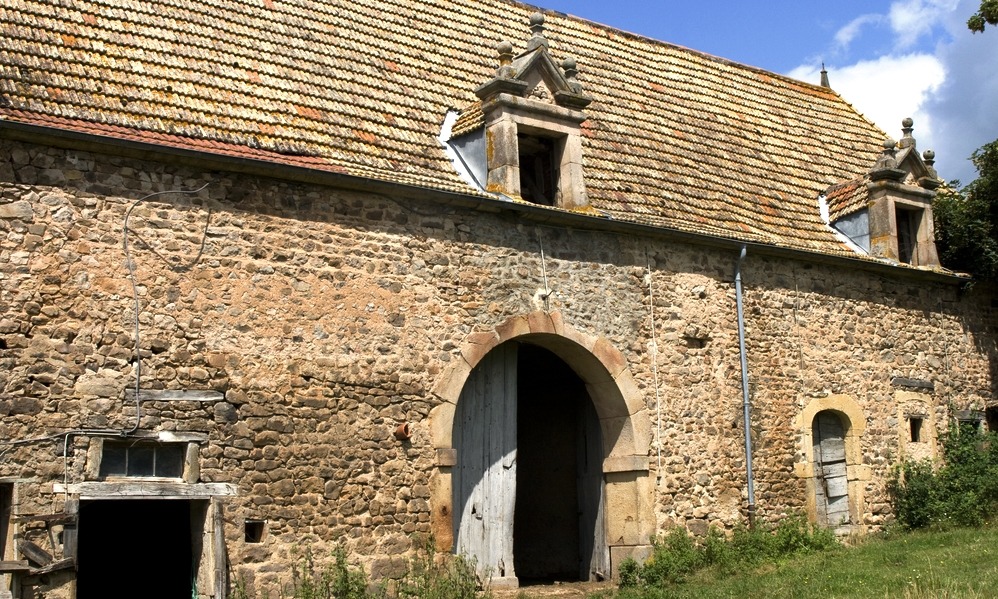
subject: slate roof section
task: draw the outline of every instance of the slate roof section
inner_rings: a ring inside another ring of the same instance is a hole
[[[503,0],[65,0],[17,0],[0,5],[0,120],[46,125],[158,143],[187,144],[192,149],[218,147],[349,174],[443,190],[477,193],[461,180],[436,139],[447,109],[469,107],[477,100],[472,91],[494,75],[498,60],[494,46],[505,39],[522,52],[529,37],[528,19],[534,7]],[[586,186],[593,206],[616,219],[830,254],[854,255],[822,224],[815,199],[831,185],[863,175],[876,158],[885,135],[831,90],[572,17],[547,12],[545,33],[555,59],[576,58],[586,93],[594,98],[583,125]]]

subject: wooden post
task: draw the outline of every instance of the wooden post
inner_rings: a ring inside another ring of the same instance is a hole
[[[212,550],[214,557],[214,599],[226,599],[228,591],[228,569],[224,530],[224,507],[220,498],[211,498],[212,523],[214,534]]]

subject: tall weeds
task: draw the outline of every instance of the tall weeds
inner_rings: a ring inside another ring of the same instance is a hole
[[[291,580],[280,589],[280,599],[492,599],[488,587],[479,583],[474,564],[459,556],[438,556],[435,551],[433,538],[427,538],[410,562],[405,575],[399,580],[372,584],[363,569],[349,565],[345,549],[338,544],[332,552],[332,562],[319,565],[310,547],[305,547],[298,552],[291,568]],[[233,599],[270,599],[266,592],[261,596],[250,592],[244,579],[237,578],[232,591]]]
[[[838,546],[833,532],[810,524],[801,516],[792,516],[785,519],[776,527],[762,527],[752,530],[743,527],[737,528],[729,539],[719,530],[711,528],[705,538],[698,540],[689,535],[685,529],[675,528],[664,537],[654,541],[652,556],[642,565],[632,560],[624,560],[619,569],[620,587],[659,587],[684,582],[689,576],[701,570],[713,568],[720,574],[732,574],[767,561],[777,560],[785,556],[823,550]]]

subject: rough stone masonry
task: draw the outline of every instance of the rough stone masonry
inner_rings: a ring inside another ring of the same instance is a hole
[[[142,389],[217,391],[218,401],[143,401],[137,432],[199,434],[195,459],[199,482],[234,484],[236,495],[226,499],[224,533],[231,574],[259,590],[281,584],[304,543],[323,557],[339,542],[376,577],[399,576],[420,535],[433,532],[438,456],[431,441],[430,413],[442,401],[434,392],[471,337],[530,314],[550,314],[565,329],[605,341],[622,355],[644,409],[653,524],[647,536],[677,525],[702,535],[710,525],[728,529],[744,519],[746,492],[738,339],[732,278],[738,253],[727,246],[698,245],[661,234],[632,234],[536,222],[509,211],[479,211],[406,194],[267,178],[261,174],[203,170],[200,166],[0,140],[0,438],[9,442],[0,449],[0,479],[15,485],[15,514],[59,512],[66,497],[54,487],[94,479],[91,429],[127,430],[135,426],[135,310],[123,240],[125,214],[139,197],[161,193],[134,206],[129,222],[138,311]],[[933,435],[943,431],[955,413],[978,413],[994,405],[995,311],[988,288],[962,286],[909,269],[877,269],[752,248],[743,266],[758,516],[773,519],[808,506],[811,421],[801,421],[810,406],[832,405],[861,414],[853,459],[857,528],[876,528],[890,519],[884,485],[891,465],[909,452],[906,414],[931,416]],[[263,539],[246,541],[245,521],[266,522]],[[400,423],[411,423],[411,439],[399,440],[392,433]],[[24,527],[17,534],[40,540],[42,530]],[[50,597],[69,592],[53,577]]]

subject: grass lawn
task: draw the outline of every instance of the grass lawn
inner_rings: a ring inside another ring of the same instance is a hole
[[[765,565],[747,573],[724,576],[710,570],[693,575],[687,582],[658,589],[622,589],[617,597],[621,599],[708,598],[792,598],[821,599],[859,597],[917,599],[940,598],[972,598],[998,597],[998,528],[898,534],[887,538],[871,538],[849,548],[844,547],[818,553],[787,558],[778,563]]]

